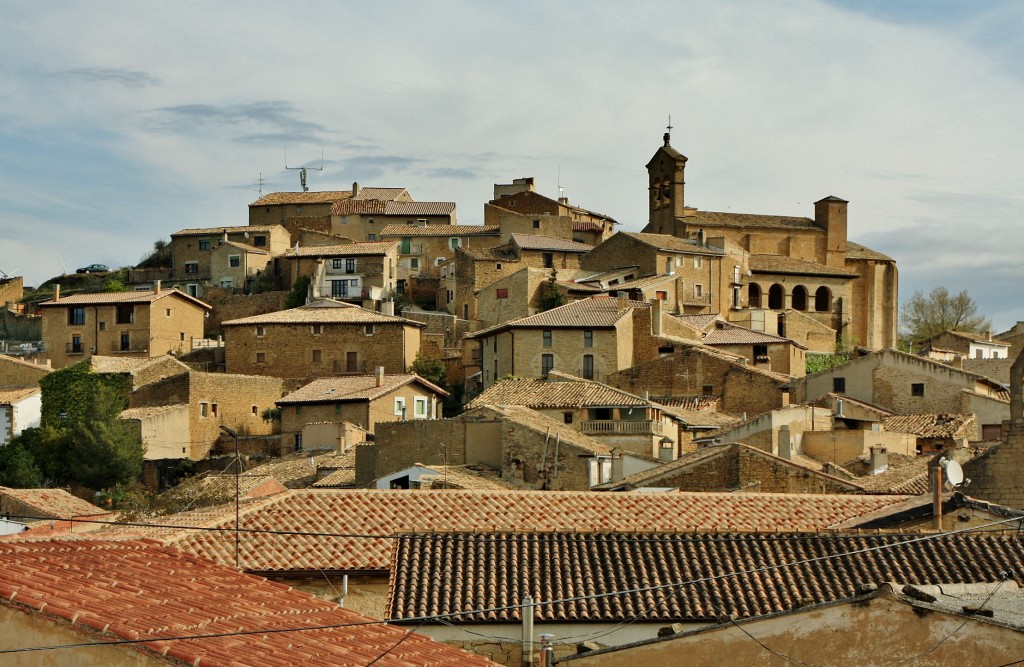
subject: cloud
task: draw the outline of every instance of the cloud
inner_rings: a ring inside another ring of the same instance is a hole
[[[278,100],[266,100],[232,105],[184,104],[155,109],[146,114],[148,120],[146,127],[149,131],[193,134],[198,128],[206,128],[219,133],[229,128],[263,127],[271,130],[260,134],[250,133],[237,135],[230,140],[252,141],[255,136],[271,137],[275,141],[285,138],[295,141],[316,141],[318,136],[325,132],[326,128],[321,124],[301,119],[292,102]]]
[[[161,83],[160,79],[143,71],[120,68],[88,67],[81,67],[56,71],[50,76],[89,84],[96,83],[108,83],[117,84],[128,88],[137,89],[149,86],[155,86]]]
[[[464,168],[440,167],[426,170],[424,174],[429,177],[443,179],[455,179],[470,180],[478,178],[479,174],[472,170]]]

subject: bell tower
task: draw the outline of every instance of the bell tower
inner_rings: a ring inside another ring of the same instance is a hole
[[[674,234],[676,227],[676,220],[684,215],[684,189],[685,183],[684,174],[687,158],[670,146],[671,121],[669,121],[668,131],[663,135],[664,145],[658,149],[646,166],[649,177],[649,221],[645,231],[651,233]]]

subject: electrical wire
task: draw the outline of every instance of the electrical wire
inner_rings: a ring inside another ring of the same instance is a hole
[[[420,629],[422,623],[414,628],[409,630],[392,646],[379,655],[367,664],[366,667],[370,667],[383,658],[396,648],[410,636]]]

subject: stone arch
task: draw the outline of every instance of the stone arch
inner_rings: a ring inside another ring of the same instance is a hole
[[[761,308],[762,291],[759,285],[755,283],[750,283],[748,286],[748,307],[753,308]]]
[[[829,288],[825,286],[820,286],[815,293],[814,309],[818,312],[827,312],[831,311],[832,296]]]
[[[793,310],[806,311],[808,307],[808,292],[807,288],[801,285],[796,285],[793,289],[791,302]]]
[[[768,301],[767,308],[774,310],[781,310],[784,306],[784,301],[785,291],[782,285],[776,283],[769,288],[768,297]]]

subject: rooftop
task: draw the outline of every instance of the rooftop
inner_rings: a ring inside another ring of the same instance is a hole
[[[206,310],[212,310],[212,306],[200,300],[175,289],[162,289],[158,292],[154,291],[130,291],[116,292],[84,293],[62,296],[57,300],[50,300],[39,303],[39,307],[61,307],[79,305],[147,304],[169,297],[176,297]]]
[[[513,233],[511,237],[511,242],[523,250],[568,252],[585,253],[593,249],[591,245],[561,238],[529,234]]]
[[[345,244],[331,245],[303,246],[285,251],[284,258],[320,257],[365,256],[384,255],[396,248],[398,244],[397,240],[387,242],[364,242]]]
[[[856,278],[857,274],[852,272],[822,264],[779,255],[759,254],[751,254],[749,258],[749,268],[754,273],[785,275],[797,275],[820,276],[847,278]]]
[[[253,225],[251,226],[236,226],[201,228],[189,228],[180,230],[171,234],[172,237],[177,236],[188,236],[203,235],[207,236],[227,234],[240,234],[257,232],[268,233],[275,230],[286,231],[282,225],[271,225],[261,226]],[[255,249],[248,245],[247,248]]]
[[[231,326],[264,324],[400,324],[421,327],[426,326],[421,323],[394,316],[386,315],[357,306],[329,299],[323,299],[316,302],[295,308],[242,318],[223,322],[222,326]]]
[[[496,382],[468,404],[467,409],[487,405],[521,405],[534,409],[605,406],[629,406],[644,407],[652,404],[643,398],[596,381],[574,378],[564,379],[553,372],[548,379],[506,379]]]
[[[619,232],[646,245],[662,251],[691,254],[714,255],[723,255],[722,250],[698,244],[696,240],[684,239],[671,235],[633,232]]]
[[[776,229],[782,229],[791,230],[800,229],[820,231],[823,235],[825,230],[817,225],[814,220],[806,217],[752,214],[725,212],[703,211],[697,210],[682,219],[689,224],[711,226]]]
[[[289,204],[322,204],[331,203],[352,197],[351,189],[341,191],[318,191],[269,193],[249,205],[250,207]]]
[[[525,328],[612,328],[622,318],[630,315],[633,308],[647,308],[651,305],[643,301],[629,301],[603,296],[597,296],[579,300],[531,316],[515,319],[475,333],[470,337],[479,337],[510,329]]]
[[[944,438],[973,437],[973,430],[977,420],[975,414],[953,414],[937,413],[935,414],[897,415],[886,417],[883,421],[884,430],[892,432],[912,433],[921,437]]]
[[[44,488],[32,489],[19,489],[4,487],[0,487],[0,515],[10,511],[10,501],[14,501],[22,505],[33,509],[40,518],[64,518],[105,515],[107,511],[75,496],[63,489]]]
[[[715,321],[714,328],[707,332],[702,340],[705,345],[736,345],[759,344],[791,344],[799,348],[807,349],[802,345],[791,339],[760,331],[757,331],[722,321]]]
[[[500,230],[498,226],[464,225],[428,225],[422,226],[406,224],[389,224],[379,233],[379,237],[392,236],[413,236],[463,237],[468,236],[500,236]]]
[[[370,401],[390,393],[410,383],[416,382],[428,390],[442,396],[449,395],[445,390],[414,374],[385,375],[380,386],[376,386],[376,377],[372,375],[342,376],[317,379],[277,400],[277,405]]]
[[[895,261],[890,257],[860,244],[848,240],[847,245],[846,259],[851,260],[864,260],[887,261],[891,262]]]
[[[27,398],[41,394],[41,389],[38,386],[34,387],[0,387],[0,405],[13,405],[22,401]]]

